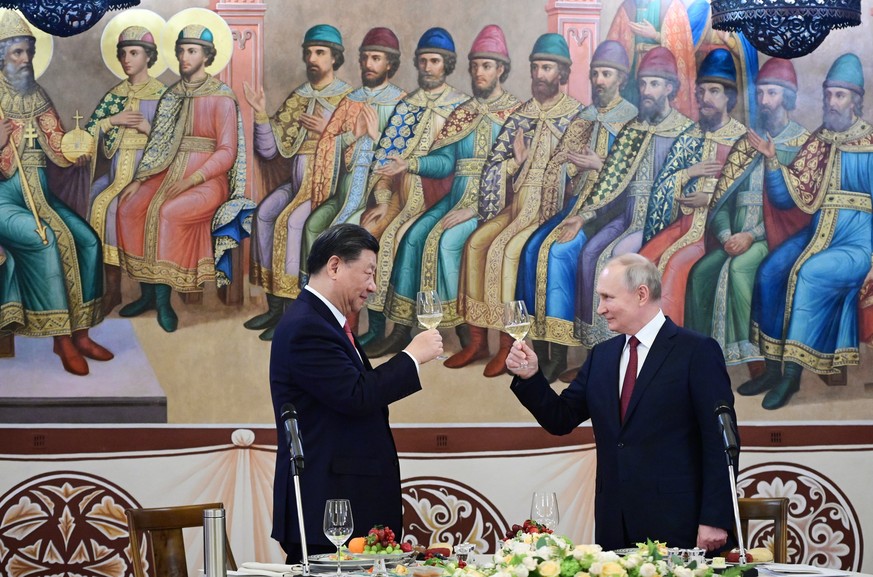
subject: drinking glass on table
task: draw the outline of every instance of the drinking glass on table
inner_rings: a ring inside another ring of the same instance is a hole
[[[559,522],[559,509],[555,492],[543,491],[535,491],[532,498],[530,517],[533,520],[544,525],[550,529],[555,530]]]
[[[530,321],[524,300],[515,300],[504,304],[504,326],[507,333],[514,338],[516,342],[521,342],[526,336],[530,328]],[[528,364],[526,360],[520,366],[526,368]]]
[[[429,291],[421,291],[417,293],[417,318],[420,324],[426,329],[432,329],[438,327],[443,317],[442,305],[438,293],[434,289]],[[440,355],[435,358],[443,361],[448,358],[444,355]]]
[[[353,518],[350,503],[347,499],[330,499],[326,501],[324,514],[323,529],[325,535],[337,548],[337,570],[336,575],[341,575],[341,549],[343,544],[348,540],[352,533],[354,528]]]

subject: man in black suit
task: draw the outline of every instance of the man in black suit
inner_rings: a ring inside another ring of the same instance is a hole
[[[361,226],[342,223],[326,230],[315,240],[308,257],[309,283],[288,310],[277,327],[272,344],[270,367],[271,392],[278,433],[278,447],[274,486],[274,515],[272,537],[281,543],[290,564],[299,562],[302,556],[296,502],[284,425],[280,420],[281,406],[291,402],[297,410],[300,435],[305,455],[305,464],[300,479],[308,554],[336,551],[323,534],[322,523],[326,499],[345,498],[350,500],[357,534],[364,534],[375,524],[389,525],[400,537],[403,528],[398,457],[389,424],[388,405],[421,389],[417,368],[443,352],[440,333],[434,329],[419,333],[401,353],[374,369],[353,336],[346,319],[361,310],[369,294],[375,291],[374,276],[379,242]]]
[[[679,328],[660,309],[661,286],[658,271],[650,261],[635,253],[613,258],[602,271],[596,288],[601,301],[597,312],[605,318],[610,330],[621,334],[591,349],[579,374],[560,395],[552,390],[538,367],[538,358],[526,343],[515,343],[505,364],[516,375],[510,388],[545,429],[554,435],[567,434],[590,417],[596,439],[597,469],[595,496],[595,540],[606,549],[625,548],[650,539],[666,542],[669,546],[717,550],[726,545],[730,528],[734,527],[731,491],[721,434],[714,410],[721,401],[733,407],[733,396],[721,349],[714,339]]]

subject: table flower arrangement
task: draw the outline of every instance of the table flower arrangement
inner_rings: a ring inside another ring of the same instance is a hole
[[[567,538],[550,533],[533,533],[519,532],[515,537],[504,541],[500,549],[493,557],[493,564],[459,566],[449,561],[443,566],[450,577],[714,577],[714,571],[708,564],[693,561],[686,564],[675,557],[671,558],[665,544],[651,541],[640,545],[636,551],[624,556],[611,551],[605,551],[598,545],[575,545]],[[731,568],[720,574],[724,577],[740,577],[740,568]]]

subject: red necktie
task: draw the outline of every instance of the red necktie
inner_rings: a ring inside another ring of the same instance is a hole
[[[636,380],[638,365],[638,354],[637,347],[640,342],[636,336],[631,336],[628,342],[629,350],[629,361],[623,381],[622,389],[620,399],[620,412],[621,422],[623,423],[630,399],[632,395]]]
[[[346,321],[343,327],[346,334],[354,349],[355,347],[356,349],[354,337],[348,321]]]

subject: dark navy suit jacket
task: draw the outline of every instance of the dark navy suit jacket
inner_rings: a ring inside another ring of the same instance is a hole
[[[717,341],[676,326],[668,317],[657,336],[638,375],[623,425],[620,421],[618,388],[620,360],[626,338],[623,334],[592,348],[576,379],[559,395],[552,390],[540,371],[529,380],[514,378],[511,389],[547,432],[558,435],[567,434],[590,417],[596,441],[597,468],[595,498],[595,539],[606,549],[626,548],[649,538],[677,547],[694,548],[699,524],[723,528],[731,535],[734,524],[731,490],[720,428],[714,412],[719,400],[733,406],[733,396],[722,353]]]
[[[279,410],[290,401],[296,408],[305,462],[300,478],[307,543],[330,544],[323,534],[322,526],[325,501],[331,498],[348,498],[351,502],[356,534],[364,534],[375,524],[387,524],[400,536],[402,529],[402,510],[398,458],[388,419],[388,405],[421,389],[414,360],[402,352],[374,370],[359,346],[360,357],[328,307],[309,290],[303,290],[280,321],[272,342],[270,369],[271,392],[278,433],[278,448],[274,482],[273,525],[272,537],[282,543],[300,543],[293,479],[290,475],[289,453],[283,423],[279,422]]]

